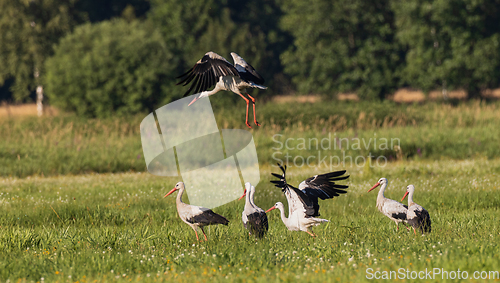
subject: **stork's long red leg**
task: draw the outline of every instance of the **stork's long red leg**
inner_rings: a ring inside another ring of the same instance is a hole
[[[195,228],[192,229],[195,231],[195,232],[197,240],[197,242],[199,242],[199,238],[197,232]]]
[[[248,115],[249,103],[249,99],[248,99],[241,94],[239,92],[238,95],[239,95],[245,100],[247,104],[246,109],[246,125],[250,128],[252,128],[248,122]]]
[[[412,227],[415,235],[416,237],[416,232],[414,227]]]
[[[256,113],[255,98],[254,98],[247,93],[247,94],[250,98],[252,100],[253,108],[254,123],[258,126],[262,125],[258,123],[256,119]]]
[[[203,233],[205,240],[205,241],[209,241],[207,239],[207,237],[204,231],[203,227],[200,227]]]
[[[307,233],[313,237],[316,237],[314,234],[309,231],[306,231]]]

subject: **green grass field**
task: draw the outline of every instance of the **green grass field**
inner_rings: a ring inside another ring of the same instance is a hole
[[[309,281],[364,281],[368,275],[367,269],[392,271],[401,268],[411,271],[439,268],[449,271],[482,271],[498,270],[500,259],[498,252],[500,226],[497,218],[500,205],[500,161],[478,160],[452,162],[446,161],[393,162],[385,167],[368,172],[363,168],[349,168],[349,194],[321,203],[321,215],[332,222],[314,229],[319,236],[313,240],[307,233],[287,231],[275,211],[269,213],[270,229],[266,238],[258,241],[248,237],[242,226],[241,213],[244,203],[235,201],[214,210],[230,219],[229,227],[212,227],[206,230],[210,241],[197,244],[193,231],[178,218],[175,208],[175,197],[162,198],[178,180],[141,173],[101,174],[61,177],[19,179],[9,178],[1,180],[0,278],[14,280],[20,278],[26,281],[68,282],[117,281],[124,279],[167,282],[173,279],[183,282],[206,282],[225,279],[232,281],[292,281],[298,279]],[[433,232],[425,236],[416,236],[404,229],[396,233],[394,223],[378,212],[375,206],[376,192],[365,193],[383,175],[391,181],[385,196],[399,200],[404,193],[406,185],[412,183],[417,187],[415,200],[429,210],[433,223]],[[286,201],[280,191],[269,183],[272,167],[266,166],[261,169],[263,177],[257,188],[256,203],[266,210],[277,201]],[[312,174],[314,170],[297,171],[289,168],[290,182],[295,183]]]
[[[485,282],[484,276],[500,280],[493,271],[500,271],[500,224],[498,219],[500,203],[499,112],[500,104],[465,103],[457,106],[434,104],[417,105],[377,104],[328,102],[321,105],[304,105],[304,116],[288,118],[282,112],[294,113],[290,106],[264,104],[261,108],[261,128],[252,130],[257,147],[261,173],[255,203],[265,210],[278,201],[287,202],[281,192],[270,183],[272,172],[280,172],[274,165],[278,143],[272,137],[278,133],[282,142],[290,138],[290,149],[283,147],[282,154],[307,157],[319,154],[361,156],[385,157],[389,161],[382,166],[343,164],[328,167],[289,166],[288,173],[290,184],[296,184],[313,174],[346,168],[350,174],[348,194],[321,203],[320,215],[332,222],[313,228],[319,236],[315,239],[303,232],[287,231],[276,210],[269,213],[270,230],[265,239],[257,241],[249,237],[241,222],[244,201],[234,201],[213,210],[230,219],[229,226],[207,226],[208,242],[197,243],[194,232],[178,218],[175,206],[175,196],[163,197],[180,179],[157,177],[145,172],[138,127],[142,117],[122,118],[107,121],[85,120],[63,115],[40,120],[28,119],[2,121],[0,125],[0,282],[130,282],[211,282],[215,281],[258,282],[304,281],[309,282],[363,282],[384,275],[399,276],[401,282],[412,282],[416,272],[433,270],[448,273],[449,282],[459,281],[457,274],[480,277],[470,282]],[[395,224],[376,210],[376,191],[366,192],[381,176],[389,179],[386,197],[400,200],[408,184],[416,185],[415,200],[430,212],[433,232],[421,237],[403,229],[396,233]],[[351,146],[333,149],[301,148],[299,139],[324,138],[330,134],[348,138]],[[400,149],[353,148],[352,143],[357,139],[375,138],[400,138]],[[243,128],[244,117],[238,112],[232,115],[214,105],[219,126]],[[435,274],[421,281],[441,283],[443,274]],[[335,118],[325,118],[330,112],[337,113]]]

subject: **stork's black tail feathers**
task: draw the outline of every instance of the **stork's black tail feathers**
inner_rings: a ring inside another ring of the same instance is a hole
[[[286,164],[284,167],[280,164],[278,163],[279,168],[282,170],[283,174],[284,175],[280,175],[275,173],[270,173],[274,176],[280,179],[278,180],[271,180],[270,182],[274,184],[275,184],[275,186],[282,189],[282,191],[285,191],[286,188],[288,184],[287,185],[286,178]]]

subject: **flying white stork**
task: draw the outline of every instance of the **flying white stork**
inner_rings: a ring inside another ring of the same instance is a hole
[[[276,208],[280,210],[282,220],[288,230],[295,231],[303,231],[314,237],[318,236],[309,229],[313,226],[316,226],[324,222],[328,222],[328,220],[319,218],[319,209],[318,198],[323,200],[332,198],[341,194],[346,193],[347,185],[339,185],[334,182],[349,178],[349,175],[345,175],[345,170],[316,175],[307,179],[299,184],[299,189],[288,184],[286,180],[286,168],[278,164],[284,175],[272,173],[273,176],[280,178],[280,180],[271,181],[277,187],[281,188],[287,198],[289,209],[288,219],[285,215],[284,207],[281,202],[277,202],[274,206],[267,210],[266,213]]]
[[[184,192],[185,187],[183,182],[178,182],[173,189],[164,196],[165,198],[177,190],[179,190],[176,200],[176,205],[178,214],[180,218],[194,230],[196,235],[197,241],[199,241],[199,239],[196,228],[199,227],[203,233],[206,242],[207,241],[207,237],[204,231],[203,227],[209,225],[222,224],[227,226],[229,221],[224,217],[220,215],[215,213],[211,210],[200,206],[196,206],[187,204],[182,201],[182,196]]]
[[[384,192],[388,184],[387,178],[380,178],[378,182],[370,189],[367,191],[369,192],[381,185],[377,198],[376,205],[379,211],[395,222],[397,226],[397,230],[399,230],[399,225],[402,221],[406,226],[407,220],[407,215],[408,207],[394,200],[386,198],[384,195]]]
[[[264,80],[255,70],[255,69],[236,53],[232,52],[231,55],[233,57],[234,65],[230,63],[223,57],[211,51],[206,54],[188,71],[177,78],[184,78],[177,85],[182,84],[184,86],[192,82],[192,84],[184,95],[186,97],[192,90],[196,95],[189,105],[201,98],[210,96],[222,90],[230,91],[242,97],[247,102],[246,111],[246,125],[251,128],[248,119],[248,112],[250,100],[253,106],[254,123],[258,126],[260,126],[256,119],[255,110],[255,99],[247,93],[248,99],[241,93],[247,88],[268,89],[264,85]],[[207,90],[215,85],[214,89],[209,91]]]
[[[245,228],[252,234],[257,238],[263,238],[268,230],[268,221],[267,216],[264,210],[255,205],[254,201],[255,187],[248,182],[244,184],[245,186],[244,194],[239,198],[239,200],[246,196],[246,200],[244,209],[242,213],[242,221]]]
[[[419,229],[422,234],[431,232],[431,221],[430,216],[427,210],[426,210],[421,206],[413,202],[413,196],[415,188],[414,185],[409,185],[406,192],[401,201],[408,195],[408,206],[407,221],[412,227],[414,231],[415,235],[417,235],[415,229]]]

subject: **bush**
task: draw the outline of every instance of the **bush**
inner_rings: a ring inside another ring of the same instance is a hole
[[[85,24],[76,28],[73,33],[69,34],[60,41],[59,45],[55,47],[55,54],[46,61],[46,92],[51,104],[64,110],[73,112],[89,117],[107,117],[114,113],[120,115],[126,115],[141,112],[149,111],[170,101],[173,97],[166,97],[165,92],[174,82],[175,75],[172,61],[173,55],[168,50],[160,34],[151,25],[137,21],[127,22],[123,20],[114,20],[93,24]]]

